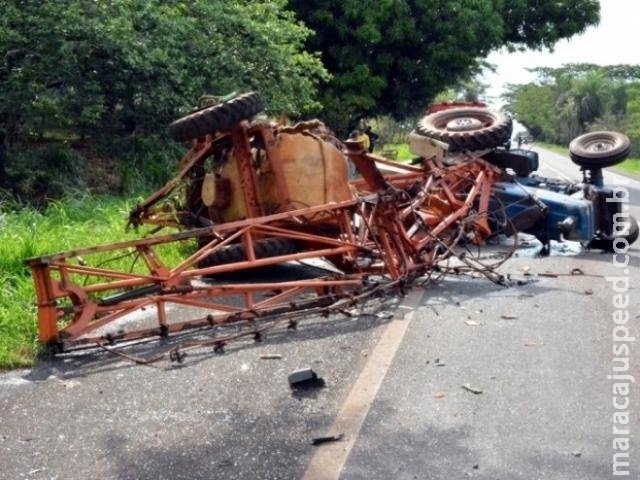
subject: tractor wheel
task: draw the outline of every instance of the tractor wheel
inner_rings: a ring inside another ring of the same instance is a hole
[[[257,259],[280,256],[294,253],[300,251],[299,244],[295,241],[290,239],[276,238],[257,240],[254,244],[255,255]],[[245,261],[247,257],[245,249],[242,244],[234,244],[223,248],[213,253],[204,259],[198,264],[199,268],[205,268],[230,263]]]
[[[618,164],[624,160],[629,154],[631,150],[631,143],[629,139],[626,135],[617,132],[607,131],[598,131],[584,134],[572,140],[569,146],[570,156],[571,160],[579,166],[588,169],[603,168]]]
[[[173,122],[169,127],[170,134],[173,139],[179,141],[186,141],[201,137],[207,134],[228,129],[242,120],[250,118],[262,111],[264,107],[262,101],[255,92],[249,92],[224,102],[198,110]]]
[[[592,249],[603,250],[606,252],[614,252],[614,247],[616,247],[616,240],[623,239],[630,245],[634,243],[639,238],[639,228],[637,220],[633,216],[629,216],[629,228],[626,230],[621,232],[617,235],[613,235],[602,238],[595,238],[588,244],[588,248]]]
[[[416,130],[418,134],[439,140],[448,144],[450,151],[477,150],[492,148],[504,145],[509,141],[512,131],[512,119],[506,113],[475,107],[445,109],[425,116],[419,122]]]

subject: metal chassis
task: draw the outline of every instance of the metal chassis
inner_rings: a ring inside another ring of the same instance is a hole
[[[222,325],[241,324],[249,327],[241,335],[260,333],[259,320],[286,322],[313,312],[325,314],[344,309],[386,289],[400,291],[410,280],[434,271],[439,263],[453,256],[471,268],[477,268],[470,256],[459,255],[456,247],[462,243],[481,245],[491,233],[487,218],[492,185],[500,170],[475,156],[461,165],[445,166],[435,158],[426,160],[423,168],[396,165],[395,172],[384,176],[375,164],[386,161],[363,151],[357,143],[347,143],[345,152],[362,174],[362,180],[354,183],[359,193],[352,200],[289,211],[175,233],[49,255],[28,260],[35,281],[40,342],[63,351],[85,346],[100,346],[150,337],[163,337],[193,329],[215,330]],[[285,281],[243,282],[225,280],[223,273],[242,272],[312,258],[328,259],[341,270],[311,279]],[[282,238],[294,240],[302,246],[298,253],[257,259],[253,241],[260,238]],[[201,268],[202,260],[233,243],[242,243],[246,253],[246,260]],[[197,250],[175,264],[163,259],[162,249],[181,242],[199,243]],[[119,259],[127,257],[143,260],[127,271],[122,266],[104,267],[105,257]],[[182,177],[197,156],[210,147],[210,138],[183,159]],[[173,183],[155,196],[154,201],[169,195]],[[226,335],[213,340],[218,347],[235,335]],[[323,218],[321,226],[308,220],[318,215]],[[144,325],[136,325],[141,311],[146,318]],[[191,314],[189,319],[183,320],[184,308]],[[164,218],[156,218],[161,225],[169,222]],[[248,164],[246,149],[243,163]]]

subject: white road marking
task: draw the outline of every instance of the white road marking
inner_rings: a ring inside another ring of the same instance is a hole
[[[422,298],[424,293],[423,289],[415,288],[409,292],[400,308],[411,308],[402,318],[395,318],[389,324],[371,353],[367,362],[342,406],[330,430],[327,435],[336,435],[343,434],[343,440],[319,446],[317,451],[312,458],[302,480],[337,480],[345,464],[362,426],[397,351],[404,337],[414,313]]]

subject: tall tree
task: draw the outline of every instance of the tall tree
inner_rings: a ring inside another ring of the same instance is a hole
[[[523,124],[534,137],[540,139],[555,139],[557,132],[557,126],[556,119],[557,115],[556,106],[557,95],[552,86],[546,85],[529,84],[525,85],[508,85],[506,97],[508,108],[519,122]]]
[[[307,40],[308,50],[321,52],[323,63],[333,76],[331,82],[323,88],[321,98],[327,116],[332,124],[344,124],[344,119],[360,115],[389,114],[397,118],[417,114],[443,89],[459,81],[471,78],[481,67],[483,58],[492,50],[505,46],[512,49],[550,47],[560,39],[570,37],[599,21],[599,2],[595,0],[541,0],[534,2],[527,0],[319,0],[312,2],[305,0],[289,0],[290,6],[306,24],[317,33]]]
[[[275,112],[286,111],[303,112],[316,108],[315,88],[327,75],[317,56],[304,52],[304,42],[310,31],[296,20],[292,12],[285,10],[286,0],[217,0],[192,2],[187,0],[61,0],[53,3],[36,0],[6,0],[0,20],[0,132],[4,138],[0,167],[0,175],[5,170],[1,160],[10,163],[13,143],[61,130],[69,137],[104,135],[114,142],[123,137],[164,132],[168,123],[191,108],[202,94],[225,94],[234,91],[257,90]],[[6,174],[0,184],[6,184]]]

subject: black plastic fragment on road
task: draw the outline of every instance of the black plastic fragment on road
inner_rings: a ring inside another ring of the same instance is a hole
[[[341,433],[337,435],[327,436],[317,437],[313,438],[311,443],[315,446],[320,445],[326,443],[338,441],[342,440],[342,439],[344,435],[345,434]]]
[[[305,390],[325,387],[325,381],[321,378],[310,368],[305,368],[303,369],[297,370],[291,373],[288,378],[290,388],[294,390]]]

